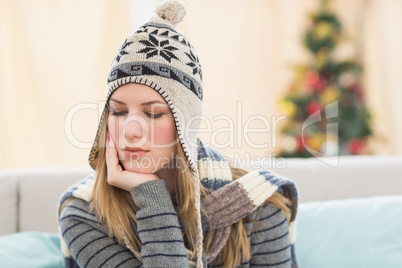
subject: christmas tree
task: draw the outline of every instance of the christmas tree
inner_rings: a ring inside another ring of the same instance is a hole
[[[286,94],[279,102],[280,108],[286,115],[286,120],[283,121],[280,129],[282,141],[280,150],[276,157],[303,157],[357,154],[368,154],[367,141],[372,134],[371,123],[371,116],[364,102],[364,97],[360,77],[362,73],[361,65],[354,59],[337,61],[333,55],[334,50],[346,39],[342,31],[342,26],[337,16],[330,10],[328,1],[321,1],[320,10],[310,16],[311,25],[304,35],[304,44],[312,56],[309,64],[300,64],[295,66],[295,77]]]

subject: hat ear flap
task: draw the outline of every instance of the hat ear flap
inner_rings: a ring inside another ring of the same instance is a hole
[[[106,147],[107,129],[108,106],[107,103],[106,103],[99,123],[95,139],[92,146],[89,156],[88,160],[91,167],[91,168],[95,170],[97,161],[99,155],[99,151]]]

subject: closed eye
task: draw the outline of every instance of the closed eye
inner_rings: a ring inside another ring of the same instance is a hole
[[[145,113],[147,116],[153,119],[161,118],[160,117],[164,114],[162,113],[156,114],[146,113]]]
[[[128,113],[126,111],[118,112],[114,110],[112,111],[112,115],[117,116],[122,116]]]
[[[145,115],[150,118],[152,119],[156,119],[161,117],[164,113],[154,114],[145,112]],[[127,111],[123,111],[119,112],[115,110],[112,110],[112,115],[115,116],[123,116],[127,114]]]

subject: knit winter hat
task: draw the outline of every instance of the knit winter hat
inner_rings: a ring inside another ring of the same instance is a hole
[[[134,83],[146,85],[157,91],[165,100],[172,111],[178,136],[189,164],[192,171],[196,173],[197,132],[199,125],[197,120],[190,120],[202,114],[202,103],[203,93],[201,68],[197,54],[194,48],[182,33],[178,31],[174,26],[184,18],[186,11],[184,6],[180,1],[171,0],[163,3],[157,7],[155,16],[126,39],[118,51],[109,71],[107,89],[107,100],[100,121],[95,139],[89,157],[89,163],[94,170],[96,165],[95,159],[98,153],[100,130],[104,127],[107,102],[114,91],[121,86],[130,83]]]
[[[198,216],[197,223],[197,266],[200,266],[202,251],[202,229],[200,215],[200,196],[199,175],[197,167],[197,131],[200,123],[194,118],[202,114],[202,103],[203,93],[201,68],[197,54],[194,48],[183,34],[174,27],[182,20],[186,12],[184,5],[180,1],[171,0],[164,2],[157,7],[155,16],[126,39],[118,51],[113,61],[108,75],[107,94],[106,104],[101,117],[97,132],[89,157],[89,165],[95,170],[99,148],[103,143],[99,138],[101,131],[105,125],[107,104],[112,93],[121,86],[130,83],[134,83],[146,85],[157,91],[164,99],[169,106],[173,115],[178,136],[189,166],[195,177],[194,185],[197,211]]]

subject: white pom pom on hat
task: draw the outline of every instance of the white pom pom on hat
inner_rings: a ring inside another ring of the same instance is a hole
[[[181,1],[175,0],[166,0],[168,1],[164,1],[157,6],[155,10],[156,14],[163,19],[174,26],[181,22],[185,16],[186,14],[186,10],[185,6]]]

